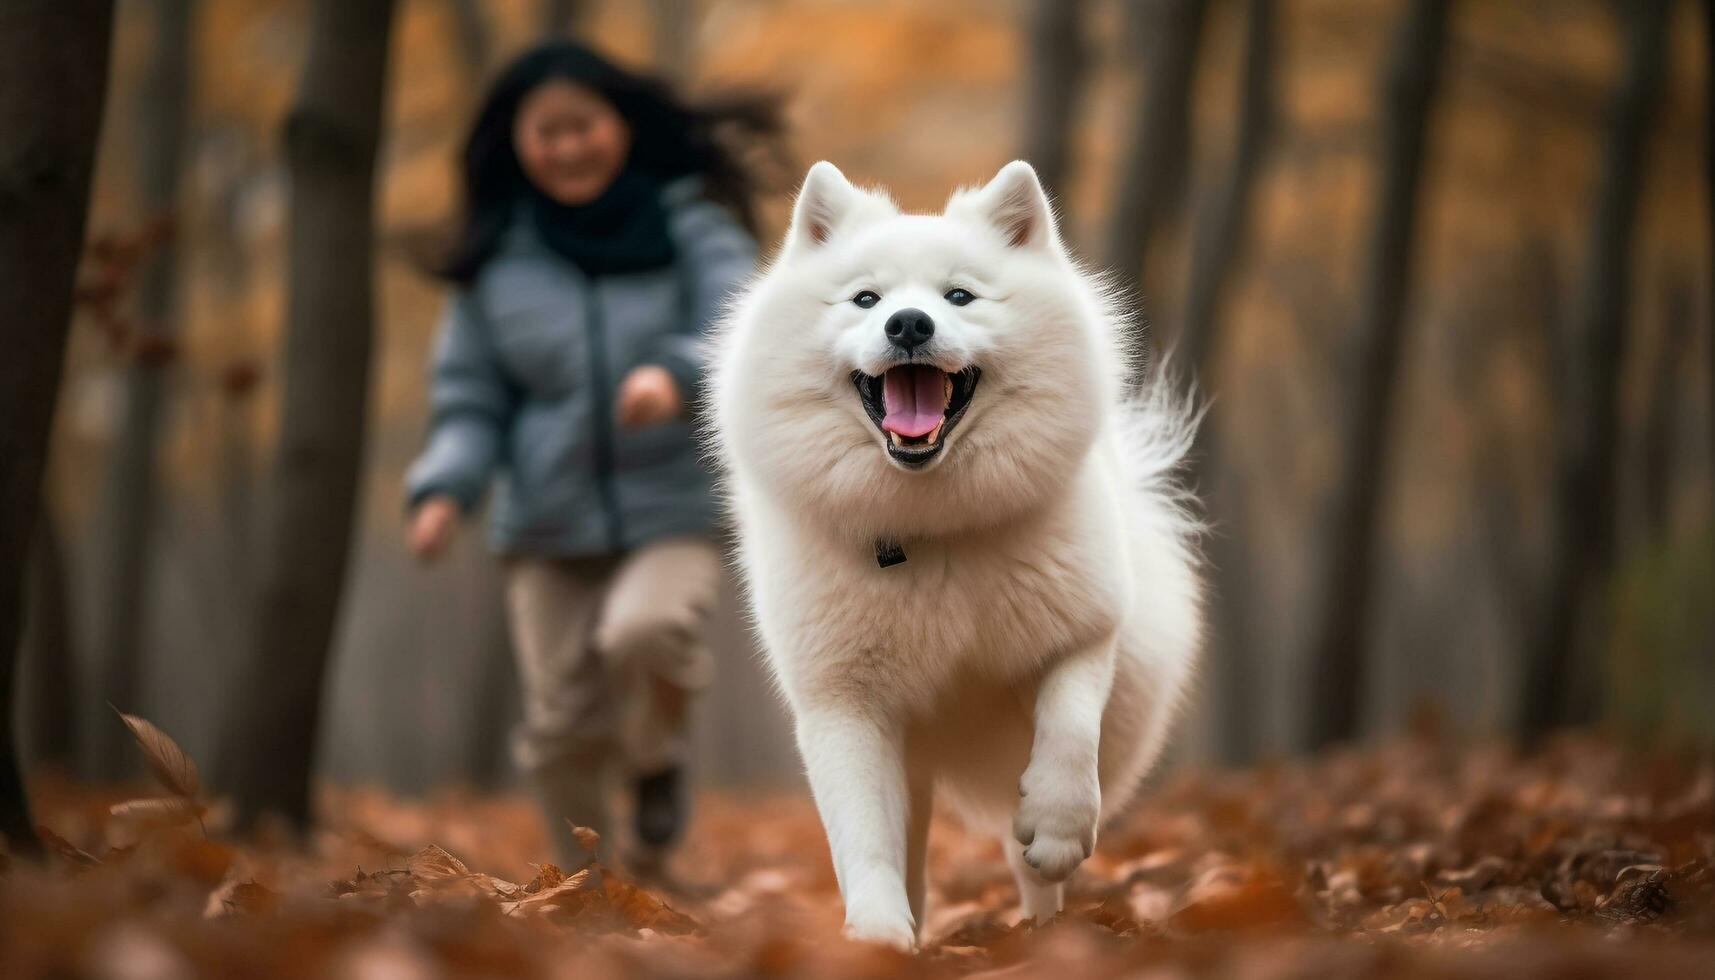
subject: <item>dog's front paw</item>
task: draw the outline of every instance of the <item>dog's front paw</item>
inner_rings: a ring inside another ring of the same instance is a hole
[[[905,952],[913,952],[916,948],[915,926],[908,909],[897,912],[875,909],[850,908],[847,912],[843,935],[850,940],[886,946]]]
[[[1020,782],[1020,799],[1013,823],[1014,838],[1024,847],[1023,856],[1026,863],[1048,882],[1062,882],[1093,851],[1100,808],[1100,789],[1096,774],[1072,771],[1073,767],[1040,765],[1032,762]]]

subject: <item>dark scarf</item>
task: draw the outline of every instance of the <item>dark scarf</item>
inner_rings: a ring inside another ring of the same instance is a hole
[[[662,185],[650,176],[629,169],[623,171],[598,198],[584,205],[568,206],[554,201],[532,187],[527,198],[536,230],[545,244],[590,276],[643,271],[664,267],[673,263],[677,253],[669,233],[667,214],[661,202]]]

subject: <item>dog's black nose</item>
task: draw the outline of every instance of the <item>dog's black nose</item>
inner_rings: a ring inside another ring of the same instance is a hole
[[[934,332],[934,325],[930,316],[921,310],[912,307],[894,312],[886,322],[884,330],[891,343],[902,350],[910,351],[932,337]]]

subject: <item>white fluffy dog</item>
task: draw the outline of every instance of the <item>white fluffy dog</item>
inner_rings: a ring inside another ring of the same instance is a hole
[[[845,903],[848,936],[911,948],[922,920],[931,794],[939,793],[969,825],[1001,835],[1026,915],[1042,919],[1060,911],[1064,880],[1092,851],[1099,821],[1123,804],[1157,756],[1193,668],[1201,625],[1194,522],[1172,480],[1194,422],[1158,379],[1138,399],[1122,395],[1126,353],[1112,302],[1062,247],[1048,199],[1029,164],[1009,163],[985,188],[956,192],[941,215],[902,214],[885,194],[855,187],[826,161],[808,171],[780,255],[737,302],[717,336],[710,411],[740,539],[740,560],[767,658],[795,718],[796,732]]]

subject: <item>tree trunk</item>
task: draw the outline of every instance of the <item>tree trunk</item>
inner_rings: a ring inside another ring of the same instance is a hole
[[[1542,597],[1545,571],[1535,535],[1528,532],[1527,501],[1518,489],[1529,481],[1527,464],[1521,464],[1517,437],[1508,435],[1509,403],[1484,394],[1480,378],[1486,366],[1478,357],[1488,357],[1492,344],[1526,344],[1530,357],[1542,365],[1547,418],[1558,419],[1563,398],[1559,376],[1563,357],[1558,341],[1563,329],[1562,277],[1548,239],[1539,233],[1519,247],[1516,267],[1502,274],[1518,291],[1518,300],[1495,308],[1479,307],[1496,327],[1478,343],[1466,345],[1467,358],[1453,368],[1461,380],[1451,397],[1483,405],[1484,417],[1473,426],[1472,469],[1481,476],[1472,482],[1474,534],[1481,546],[1481,563],[1504,616],[1499,620],[1500,646],[1523,651],[1535,626]]]
[[[322,694],[350,548],[364,442],[373,330],[374,179],[394,3],[390,0],[316,0],[306,67],[284,130],[291,189],[291,229],[281,428],[264,536],[252,641],[233,697],[226,732],[225,790],[231,791],[243,822],[277,811],[301,829],[310,816],[310,785]]]
[[[44,498],[39,515],[27,589],[24,656],[20,668],[20,727],[23,734],[22,757],[29,764],[45,764],[69,770],[77,760],[77,661],[73,648],[73,631],[63,547],[50,502]]]
[[[1663,321],[1653,362],[1640,449],[1641,515],[1642,543],[1647,547],[1659,547],[1664,543],[1671,524],[1671,513],[1676,472],[1675,455],[1679,432],[1677,415],[1680,409],[1682,369],[1693,340],[1695,294],[1693,284],[1674,278],[1665,291],[1662,313]]]
[[[504,605],[498,598],[483,612],[485,641],[481,644],[485,655],[478,665],[474,686],[472,720],[466,738],[469,751],[464,766],[466,777],[478,788],[493,791],[506,786],[511,771],[509,749],[512,724],[517,714],[520,681],[516,670]]]
[[[541,8],[542,24],[542,33],[545,38],[568,37],[577,34],[581,26],[581,21],[587,13],[587,3],[583,0],[544,0]]]
[[[1664,0],[1635,0],[1621,6],[1628,36],[1624,74],[1610,106],[1579,302],[1567,347],[1564,409],[1557,436],[1550,579],[1540,620],[1529,643],[1521,688],[1520,727],[1524,737],[1532,742],[1559,725],[1589,720],[1594,706],[1580,689],[1573,675],[1582,666],[1574,648],[1602,605],[1615,537],[1615,453],[1619,423],[1618,388],[1625,357],[1633,226],[1641,191],[1648,134],[1658,98],[1668,3]]]
[[[1706,167],[1705,200],[1708,210],[1709,278],[1705,281],[1715,288],[1715,0],[1705,0],[1704,8],[1705,30],[1705,163]],[[1706,318],[1711,328],[1706,347],[1709,364],[1709,379],[1711,390],[1715,392],[1715,314]],[[1711,462],[1715,464],[1715,393],[1709,399],[1710,413]]]
[[[1149,246],[1161,222],[1171,213],[1182,187],[1190,141],[1190,106],[1195,62],[1206,6],[1205,0],[1134,0],[1127,13],[1130,44],[1143,57],[1142,89],[1136,126],[1124,150],[1103,253],[1104,263],[1135,289],[1141,286],[1147,268]]]
[[[99,577],[96,652],[101,668],[100,699],[125,711],[140,711],[146,580],[157,495],[156,465],[159,430],[170,360],[155,353],[170,350],[170,338],[177,332],[173,324],[180,176],[191,87],[190,50],[192,14],[190,0],[157,0],[152,5],[155,37],[137,100],[139,184],[145,220],[165,223],[168,228],[145,261],[137,304],[137,333],[125,367],[124,398],[107,474],[102,514],[106,553],[96,570]],[[103,711],[88,713],[91,758],[97,778],[114,780],[138,769],[129,734]]]
[[[249,596],[253,594],[255,566],[253,544],[257,502],[252,426],[255,397],[248,388],[243,391],[223,390],[218,407],[215,470],[218,483],[218,523],[222,532],[221,554],[226,573],[231,579],[227,584],[234,595]],[[240,611],[239,620],[246,618]]]
[[[1368,248],[1348,399],[1342,411],[1341,464],[1321,576],[1320,614],[1313,629],[1310,652],[1313,687],[1310,739],[1314,747],[1351,739],[1358,733],[1367,679],[1365,656],[1377,574],[1378,520],[1386,485],[1388,440],[1404,336],[1404,308],[1409,289],[1428,125],[1443,57],[1449,7],[1447,0],[1411,0],[1395,40],[1383,87],[1382,153],[1373,228]]]
[[[1192,246],[1185,319],[1175,350],[1180,363],[1204,380],[1214,376],[1228,291],[1251,225],[1256,174],[1273,127],[1272,81],[1274,0],[1247,0],[1245,45],[1238,94],[1236,139],[1230,173],[1218,199],[1200,216]],[[1214,581],[1213,609],[1214,683],[1220,711],[1219,746],[1222,757],[1230,763],[1248,761],[1257,744],[1251,682],[1257,668],[1249,625],[1248,586],[1244,576],[1251,563],[1237,519],[1243,503],[1238,484],[1225,495],[1209,497],[1217,529],[1208,543]],[[1210,485],[1221,459],[1214,419],[1206,419],[1197,434],[1193,457],[1202,485]],[[1213,508],[1218,501],[1228,504],[1224,511]]]
[[[1236,142],[1226,186],[1198,223],[1192,246],[1185,316],[1175,350],[1179,362],[1200,375],[1210,375],[1218,354],[1221,320],[1233,271],[1241,260],[1240,251],[1250,229],[1257,171],[1275,123],[1272,100],[1274,0],[1247,0],[1244,58],[1238,93]]]
[[[664,76],[681,81],[691,76],[695,70],[699,7],[697,0],[650,0],[651,42],[653,62]]]
[[[112,16],[111,0],[11,0],[0,7],[0,293],[7,307],[0,324],[0,472],[0,831],[14,850],[37,848],[17,763],[13,726],[14,680],[21,629],[24,574],[40,508],[42,480],[70,318],[106,81]]]
[[[492,52],[492,41],[490,28],[484,14],[480,0],[449,0],[459,52],[468,78],[474,83],[473,88],[478,88],[485,81]]]
[[[1071,160],[1070,141],[1087,56],[1083,35],[1086,0],[1033,0],[1026,26],[1026,42],[1029,62],[1025,78],[1023,152],[1053,199],[1059,202],[1064,193]]]

